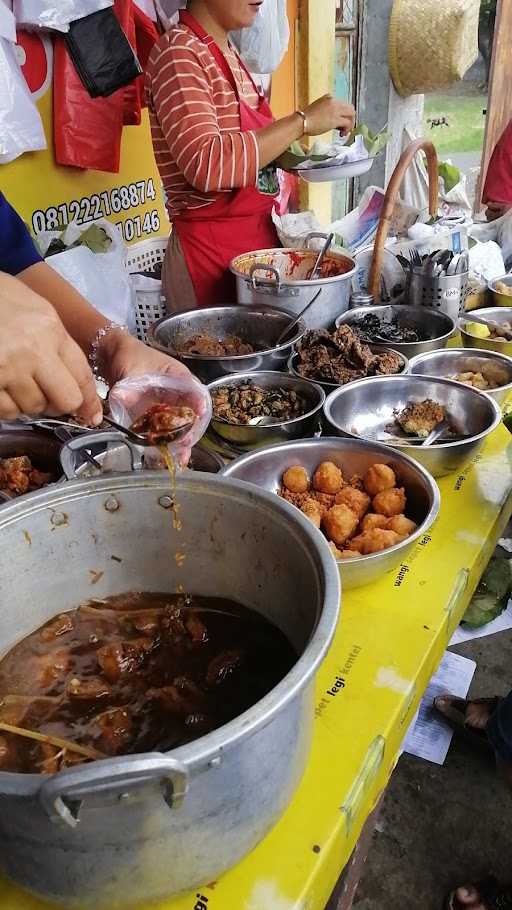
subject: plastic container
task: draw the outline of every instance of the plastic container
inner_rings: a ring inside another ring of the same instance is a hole
[[[190,432],[177,443],[168,444],[168,450],[180,464],[188,463],[190,451],[204,435],[212,417],[212,404],[209,390],[185,370],[183,375],[162,374],[131,377],[116,384],[112,389],[109,396],[109,404],[112,418],[121,425],[128,428],[153,405],[163,403],[179,406],[189,406],[196,412],[197,418]],[[163,461],[159,449],[144,447],[144,456],[145,466],[153,468]]]
[[[145,240],[129,248],[125,261],[126,267],[132,278],[132,284],[134,295],[135,324],[137,337],[145,342],[148,329],[155,322],[167,314],[166,302],[162,290],[162,282],[155,279],[143,277],[139,273],[152,271],[157,264],[163,263],[168,243],[168,237],[158,237],[153,239]]]

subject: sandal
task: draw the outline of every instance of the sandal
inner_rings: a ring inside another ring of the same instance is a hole
[[[469,704],[484,705],[489,706],[490,714],[494,712],[500,701],[498,697],[465,700],[457,697],[446,695],[434,699],[433,709],[452,729],[457,735],[461,737],[471,746],[490,755],[494,755],[494,751],[485,730],[472,727],[466,723],[466,712]]]
[[[484,906],[486,910],[512,910],[512,888],[503,886],[492,875],[484,880],[476,884],[470,886],[478,893],[478,902]],[[457,889],[448,894],[444,904],[444,910],[470,910],[474,905],[461,903],[456,894]]]

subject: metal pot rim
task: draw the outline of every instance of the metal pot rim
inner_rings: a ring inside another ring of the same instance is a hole
[[[172,355],[182,360],[217,362],[223,363],[233,361],[242,362],[251,358],[266,356],[283,351],[299,341],[306,330],[306,325],[303,319],[298,320],[292,337],[281,345],[262,350],[255,351],[250,354],[224,355],[204,355],[178,351],[172,347],[166,346],[157,338],[157,331],[162,324],[167,323],[175,317],[183,317],[198,313],[198,309],[190,309],[173,313],[162,317],[150,326],[147,332],[148,343],[153,347]],[[215,311],[240,311],[241,306],[244,306],[242,312],[250,312],[263,315],[272,313],[288,317],[290,323],[295,319],[294,314],[281,308],[260,306],[247,306],[239,304],[210,307],[202,309],[203,313]]]
[[[425,377],[414,374],[414,378],[418,379],[427,378],[440,384],[447,385],[456,389],[464,388],[478,396],[484,396],[487,400],[494,417],[489,427],[480,433],[463,440],[430,445],[427,451],[443,451],[462,446],[468,446],[485,438],[493,432],[502,421],[502,413],[500,407],[488,392],[481,391],[465,385],[454,380],[437,377]],[[400,376],[391,376],[373,377],[357,380],[342,387],[329,395],[324,406],[324,413],[327,420],[334,426],[350,438],[371,442],[368,438],[351,433],[348,429],[340,428],[332,416],[331,411],[333,402],[347,389],[363,383],[368,383],[376,380],[388,382],[404,381],[412,377],[404,375]],[[403,443],[381,444],[390,449],[400,450],[412,448],[411,443]]]
[[[441,498],[439,488],[434,478],[424,467],[410,456],[398,450],[395,454],[399,462],[406,462],[423,477],[432,498],[432,503],[426,517],[411,536],[386,550],[364,556],[349,558],[335,561],[340,568],[346,565],[362,565],[377,561],[385,554],[398,552],[409,547],[428,530],[437,518],[440,510]],[[300,440],[266,447],[265,452],[274,451],[298,444],[310,447],[317,445],[319,441],[332,444],[334,446],[344,444],[358,445],[364,448],[370,447],[389,460],[392,447],[356,436],[348,438],[322,436],[321,440],[314,439]],[[230,477],[230,473],[234,466],[242,464],[247,461],[256,459],[259,453],[255,451],[241,456],[226,466],[222,472],[223,476]]]
[[[315,553],[317,574],[323,573],[323,606],[308,644],[287,676],[262,699],[238,717],[209,734],[167,753],[190,767],[201,764],[242,740],[253,735],[295,698],[316,673],[332,642],[340,612],[341,586],[337,565],[324,538],[304,515],[293,506],[271,493],[244,482],[220,476],[192,472],[177,477],[178,488],[197,492],[213,490],[215,495],[221,498],[228,492],[235,496],[245,492],[244,501],[248,498],[261,502],[270,513],[277,513]],[[0,509],[0,531],[33,513],[62,508],[66,502],[75,501],[91,494],[122,494],[128,490],[168,491],[169,479],[167,472],[156,472],[146,474],[118,474],[102,478],[71,481],[61,486],[28,494],[20,501],[16,500]],[[0,795],[30,796],[37,792],[43,780],[47,779],[44,775],[0,772]],[[116,760],[122,763],[124,756],[119,756]]]
[[[446,356],[452,354],[459,354],[468,357],[483,355],[487,359],[502,361],[506,361],[512,374],[512,359],[509,355],[489,349],[471,348],[462,347],[458,348],[451,348],[438,350],[416,355],[409,361],[410,371],[410,375],[420,376],[435,379],[443,378],[445,377],[434,376],[427,372],[423,373],[414,373],[413,370],[415,366],[421,365],[421,361],[426,360],[440,356]],[[486,394],[491,395],[494,393],[505,392],[512,389],[512,379],[510,382],[487,391]],[[472,387],[457,380],[450,380],[467,387]],[[483,390],[475,389],[475,391],[485,391]]]
[[[275,377],[277,383],[285,381],[294,381],[306,383],[316,391],[318,400],[313,408],[297,417],[271,424],[266,423],[261,427],[255,424],[254,429],[277,429],[281,427],[292,426],[296,423],[314,416],[324,406],[326,399],[326,393],[320,384],[302,377],[285,373],[264,371],[235,374],[229,377],[223,377],[208,384],[209,392],[219,387],[228,386],[232,383],[239,384],[251,380],[255,382],[261,381],[261,377]],[[250,429],[250,425],[242,424],[234,424],[213,414],[212,421],[228,426]]]
[[[457,327],[457,322],[445,313],[439,312],[432,307],[423,307],[411,306],[407,304],[389,304],[381,306],[362,307],[351,309],[337,318],[335,324],[337,328],[342,324],[346,324],[351,325],[353,315],[356,317],[365,315],[369,313],[381,313],[386,310],[390,309],[392,310],[400,308],[404,310],[418,312],[422,310],[426,310],[435,318],[440,317],[445,320],[449,320],[452,324],[450,330],[434,338],[423,341],[415,342],[394,342],[405,348],[435,342],[441,343],[446,341],[453,335],[454,331]],[[393,341],[388,343],[393,346]]]
[[[285,278],[281,280],[281,287],[320,287],[353,278],[357,271],[357,267],[354,258],[341,253],[332,252],[328,254],[333,257],[338,257],[352,263],[352,268],[342,274],[325,278],[319,278],[312,280],[302,279],[298,280]],[[254,255],[259,255],[263,256],[267,255],[286,254],[305,254],[309,253],[313,256],[318,255],[318,251],[311,250],[279,247],[253,251],[239,255],[232,260],[230,264],[230,270],[236,277],[251,283],[250,276],[241,271],[237,266],[237,262],[244,257]],[[260,279],[259,284],[266,287],[271,287],[277,283],[270,279]]]

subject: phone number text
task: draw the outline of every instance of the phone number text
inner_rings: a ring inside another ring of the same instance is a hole
[[[152,178],[85,197],[37,211],[32,214],[32,228],[35,233],[63,228],[73,221],[80,225],[102,218],[108,218],[155,201],[157,195]],[[132,219],[134,223],[129,230],[131,234],[132,227],[135,232],[131,238],[124,237],[128,240],[160,229],[160,219],[156,210],[148,215]],[[124,227],[125,221],[117,223],[119,227]]]

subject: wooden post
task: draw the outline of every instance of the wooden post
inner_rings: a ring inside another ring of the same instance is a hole
[[[302,109],[323,95],[334,92],[335,40],[336,18],[336,0],[300,0],[299,13],[298,91],[298,105]],[[301,209],[313,209],[321,223],[329,224],[332,216],[332,184],[307,184],[301,180]]]

